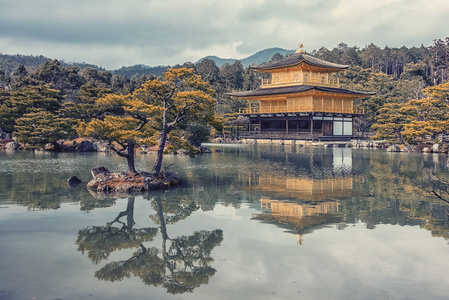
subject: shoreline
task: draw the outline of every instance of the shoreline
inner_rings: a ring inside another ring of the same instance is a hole
[[[289,145],[301,147],[318,147],[331,148],[335,147],[340,148],[351,148],[374,149],[383,149],[388,152],[419,153],[449,153],[449,144],[445,143],[426,143],[415,145],[396,144],[383,140],[355,140],[357,139],[346,141],[318,141],[286,139],[274,139],[252,139],[228,140],[225,142],[216,139],[209,143],[206,144],[210,145],[231,144],[250,144],[273,145]]]
[[[212,145],[216,146],[230,144],[249,144],[272,145],[289,145],[301,147],[345,148],[380,149],[384,149],[388,152],[421,153],[449,153],[449,144],[445,143],[425,143],[417,145],[394,144],[383,140],[357,140],[357,139],[345,141],[316,141],[288,139],[244,139],[234,140],[229,139],[225,140],[220,138],[201,144],[204,145]],[[74,140],[62,141],[58,143],[58,148],[53,144],[47,144],[44,148],[29,149],[13,140],[0,140],[0,150],[25,151],[62,152],[113,152],[104,141],[95,141],[87,139],[78,139]],[[157,149],[143,145],[135,149],[136,153],[145,154],[157,153]],[[207,147],[199,146],[198,153],[210,153],[211,151]],[[177,151],[171,154],[189,154],[182,151]]]

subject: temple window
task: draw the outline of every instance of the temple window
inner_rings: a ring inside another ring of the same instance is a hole
[[[309,78],[309,75],[308,74],[304,74],[304,82],[307,82]]]
[[[296,74],[294,76],[294,82],[299,82],[299,76],[300,75]]]
[[[321,83],[324,84],[326,80],[326,78],[327,77],[323,76],[321,78]]]

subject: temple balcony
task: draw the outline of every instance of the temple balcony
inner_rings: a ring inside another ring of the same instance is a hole
[[[244,108],[240,108],[239,114],[265,114],[286,113],[290,113],[311,112],[331,113],[350,114],[364,114],[364,108],[343,108],[331,107],[295,106],[272,106],[270,107],[258,107]]]
[[[339,80],[338,78],[324,78],[326,77],[318,78],[312,78],[304,78],[301,80],[297,78],[291,79],[292,78],[280,79],[262,79],[261,88],[268,88],[284,86],[297,85],[310,85],[317,86],[336,87],[336,88],[340,87]]]
[[[294,140],[298,140],[335,141],[339,141],[341,142],[350,140],[354,136],[339,136],[325,135],[321,132],[299,131],[289,130],[288,134],[284,130],[280,130],[276,131],[272,130],[273,131],[265,131],[261,132],[255,131],[239,131],[238,135],[240,139],[241,138],[254,139],[265,139]]]

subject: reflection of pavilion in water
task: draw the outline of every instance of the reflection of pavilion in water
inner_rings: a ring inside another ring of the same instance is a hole
[[[259,176],[257,190],[263,194],[260,200],[262,209],[267,209],[265,213],[254,216],[254,219],[260,220],[264,222],[276,224],[278,226],[286,228],[291,232],[297,234],[299,239],[297,243],[302,244],[302,235],[311,232],[316,228],[320,228],[328,224],[337,224],[343,222],[343,216],[339,211],[339,199],[344,198],[351,197],[353,193],[353,178],[348,176],[352,167],[352,149],[342,148],[335,148],[333,151],[333,161],[320,166],[325,171],[321,172],[319,178],[286,176],[282,178],[273,175]]]

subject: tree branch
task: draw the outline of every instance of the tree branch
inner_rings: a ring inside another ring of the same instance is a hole
[[[119,145],[123,147],[123,149],[117,149],[113,146],[112,141],[109,140],[108,142],[108,146],[117,154],[122,157],[126,157],[129,156],[125,153],[123,153],[127,148],[127,146],[120,142],[116,141]]]
[[[191,104],[185,104],[185,106],[179,110],[175,117],[173,121],[167,124],[167,125],[171,127],[180,122],[184,119],[187,114],[187,112],[193,104],[193,103]]]
[[[134,113],[133,118],[135,118],[141,121],[141,123],[133,130],[136,131],[140,131],[148,122],[147,118],[139,115]]]

